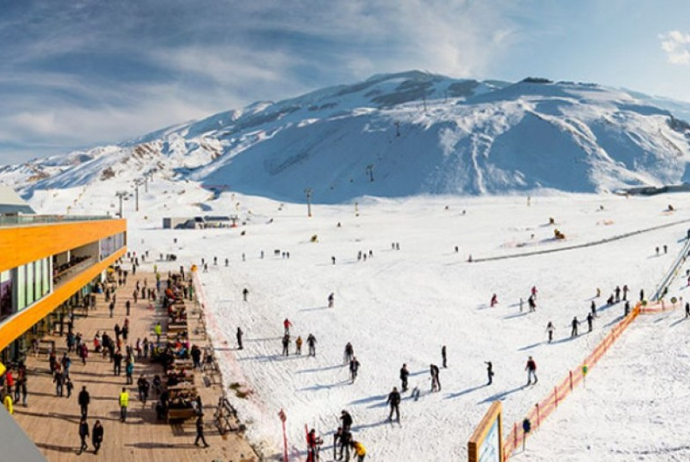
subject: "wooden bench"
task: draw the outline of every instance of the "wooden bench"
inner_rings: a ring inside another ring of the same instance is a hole
[[[178,420],[185,420],[197,417],[197,411],[193,408],[180,408],[178,409],[172,408],[168,409],[167,416],[167,422]]]

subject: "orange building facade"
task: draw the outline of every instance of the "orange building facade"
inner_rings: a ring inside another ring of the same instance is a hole
[[[51,332],[66,333],[69,317],[87,312],[86,308],[90,302],[90,294],[95,290],[97,282],[102,281],[107,271],[126,251],[127,239],[126,220],[97,217],[14,216],[0,218],[0,362],[9,363],[22,360],[36,340]]]

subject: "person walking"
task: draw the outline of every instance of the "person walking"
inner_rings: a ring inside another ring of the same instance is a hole
[[[124,386],[119,396],[120,414],[120,421],[125,422],[126,420],[128,404],[129,404],[129,394]]]
[[[245,287],[242,292],[243,296],[243,301],[246,302],[248,301],[248,297],[247,299],[249,293],[248,289]]]
[[[130,300],[127,300],[125,304],[126,310],[126,316],[130,316],[130,312],[131,304]]]
[[[199,441],[203,442],[204,448],[210,447],[205,440],[204,433],[204,427],[203,418],[204,414],[200,413],[197,418],[196,423],[196,438],[194,443],[196,447],[199,445]]]
[[[310,333],[307,338],[307,342],[309,350],[309,356],[314,356],[316,355],[315,350],[316,339],[315,339],[314,335]]]
[[[290,338],[289,334],[285,334],[283,337],[282,342],[283,349],[282,354],[285,356],[289,356],[289,348]]]
[[[85,418],[88,417],[88,407],[90,403],[90,395],[85,386],[83,386],[78,396],[78,402],[80,406],[81,417]]]
[[[548,335],[548,343],[551,343],[553,339],[553,335],[555,330],[555,328],[552,322],[550,321],[549,321],[546,328],[546,331]]]
[[[408,379],[410,374],[406,364],[403,364],[403,365],[400,370],[401,389],[403,393],[404,392],[407,391],[408,387]]]
[[[242,336],[243,338],[243,332],[239,326],[237,329],[236,335],[238,347],[239,351],[243,349]]]
[[[492,383],[492,379],[494,375],[492,362],[490,361],[486,361],[485,363],[487,366],[487,371],[488,381],[487,385],[491,385]]]
[[[433,365],[435,364],[430,364],[431,386],[431,390],[432,392],[441,390],[441,386],[439,376],[440,371],[438,367],[439,366]]]
[[[303,342],[301,336],[298,336],[296,340],[296,353],[297,355],[301,355],[301,349]]]
[[[350,362],[349,367],[351,377],[351,381],[353,384],[357,377],[360,364],[356,357],[353,356]]]
[[[349,364],[354,355],[353,345],[349,342],[348,342],[345,347],[344,354],[344,364]]]
[[[81,441],[81,445],[77,455],[79,455],[83,452],[88,449],[87,439],[89,436],[89,427],[85,417],[82,416],[79,425],[79,434]]]
[[[162,334],[162,327],[160,323],[161,322],[157,322],[154,328],[154,332],[156,336],[156,343],[159,344],[160,344],[160,338]]]
[[[396,387],[395,386],[388,396],[387,403],[390,407],[390,411],[388,421],[392,421],[393,414],[395,413],[396,417],[396,421],[400,421],[399,405],[401,400],[401,396]]]
[[[94,447],[94,454],[97,455],[102,443],[104,434],[104,430],[100,420],[96,420],[92,430],[92,443]]]
[[[573,337],[577,337],[578,335],[578,328],[579,322],[575,316],[571,322],[572,329],[571,327],[571,338]]]
[[[528,380],[527,385],[533,384],[532,383],[532,378],[534,378],[534,384],[538,383],[538,379],[536,373],[537,366],[532,356],[529,356],[526,366],[525,370],[528,372]]]
[[[134,364],[130,357],[128,356],[126,363],[125,369],[126,375],[126,383],[129,384],[133,384],[133,378]]]

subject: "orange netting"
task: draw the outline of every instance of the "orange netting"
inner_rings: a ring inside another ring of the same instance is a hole
[[[575,388],[583,381],[587,371],[594,366],[642,311],[641,304],[638,304],[627,317],[614,326],[610,333],[604,338],[586,359],[582,362],[581,366],[570,371],[563,381],[553,389],[547,397],[535,405],[525,418],[530,420],[532,432],[539,428],[541,424]],[[503,444],[504,461],[508,460],[512,453],[521,445],[526,436],[522,429],[522,422],[516,422],[507,437]],[[647,307],[644,312],[654,312],[651,307]]]

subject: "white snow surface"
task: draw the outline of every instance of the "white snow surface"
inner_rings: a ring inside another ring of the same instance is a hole
[[[690,194],[644,197],[562,194],[532,196],[530,207],[525,196],[480,197],[422,196],[400,199],[362,198],[355,204],[312,205],[313,217],[307,218],[307,205],[227,192],[215,197],[197,183],[155,179],[146,192],[140,188],[140,212],[135,212],[132,198],[124,203],[129,249],[158,259],[159,254],[176,253],[178,262],[148,261],[165,271],[207,260],[209,272],[199,271],[209,331],[220,359],[226,385],[237,383],[251,392],[245,400],[228,393],[248,428],[248,438],[271,461],[283,454],[279,409],[285,409],[291,460],[305,459],[305,425],[316,428],[325,438],[329,450],[342,408],[354,415],[353,436],[368,448],[368,460],[380,462],[466,460],[466,442],[493,400],[503,400],[505,433],[582,361],[622,315],[623,304],[605,307],[605,300],[617,285],[627,284],[635,301],[641,288],[651,294],[680,251],[690,220]],[[687,352],[687,325],[680,310],[660,315],[641,315],[616,345],[587,376],[586,388],[579,387],[527,442],[527,450],[513,455],[515,461],[678,461],[690,458],[686,435],[690,356]],[[117,210],[113,190],[98,185],[35,191],[29,203],[41,213],[83,214]],[[162,216],[239,215],[239,228],[195,230],[161,230]],[[401,425],[387,423],[386,395],[399,383],[398,372],[404,362],[411,369],[410,386],[423,390],[418,402],[403,394]],[[317,339],[317,357],[295,356],[293,342],[288,358],[280,357],[284,318],[293,322],[292,339],[313,333]],[[481,259],[589,243],[661,225],[672,225],[603,244],[524,257],[467,263],[468,255]],[[572,316],[584,320],[597,287],[602,290],[593,332],[569,339]],[[441,345],[448,348],[448,368],[440,371],[442,391],[430,394],[429,364],[441,365]],[[342,351],[349,340],[362,367],[357,381],[350,383]],[[533,284],[539,289],[536,313],[519,313],[519,298],[526,300]],[[525,362],[531,354],[538,364],[539,384],[526,388]],[[669,296],[687,295],[683,278],[674,280]],[[494,384],[487,387],[484,361],[494,362]],[[240,325],[245,333],[244,350],[236,351],[235,330]],[[556,325],[555,342],[547,344],[545,330],[548,320]],[[555,242],[550,216],[568,239]],[[356,261],[359,250],[374,253],[367,261]],[[326,297],[335,293],[335,308],[327,308]],[[491,294],[497,293],[499,305],[489,308]],[[275,249],[290,253],[290,259],[274,255]],[[242,302],[242,289],[249,289],[249,301]],[[399,252],[391,249],[393,242],[401,243]]]

